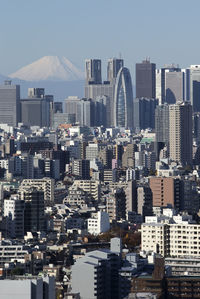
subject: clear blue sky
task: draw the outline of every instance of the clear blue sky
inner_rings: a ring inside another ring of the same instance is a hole
[[[166,63],[178,63],[182,67],[186,67],[192,64],[200,64],[200,0],[100,0],[2,0],[0,14],[0,74],[6,75],[35,60],[47,55],[65,56],[79,67],[84,68],[84,59],[89,58],[101,58],[104,64],[104,70],[108,58],[117,56],[121,53],[127,67],[133,72],[136,63],[148,56],[159,67]]]

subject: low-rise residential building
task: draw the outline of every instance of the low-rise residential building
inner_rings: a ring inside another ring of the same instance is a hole
[[[108,213],[99,211],[97,213],[93,213],[91,219],[90,217],[87,221],[88,227],[88,233],[92,234],[97,235],[104,232],[108,231],[110,228],[109,217]]]

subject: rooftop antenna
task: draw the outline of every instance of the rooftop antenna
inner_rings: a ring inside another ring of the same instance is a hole
[[[119,54],[119,59],[122,59],[122,55],[120,51]]]

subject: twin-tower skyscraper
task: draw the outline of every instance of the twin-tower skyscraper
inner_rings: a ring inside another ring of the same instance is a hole
[[[132,82],[130,73],[128,69],[124,67],[124,63],[122,59],[113,58],[108,60],[107,71],[107,80],[102,82],[101,60],[97,59],[90,59],[86,60],[86,72],[85,95],[86,98],[92,98],[94,101],[100,97],[107,96],[107,103],[106,101],[107,108],[110,112],[110,116],[108,126],[122,127],[127,128],[133,128],[133,99]]]

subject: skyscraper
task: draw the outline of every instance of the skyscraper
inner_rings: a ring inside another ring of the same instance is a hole
[[[142,63],[137,63],[136,66],[136,97],[139,98],[145,97],[148,98],[155,98],[156,94],[156,75],[155,70],[156,72],[156,66],[154,63],[150,63],[150,60],[146,59],[147,60],[142,61]]]
[[[132,83],[130,73],[128,69],[124,67],[122,67],[118,73],[115,86],[114,103],[114,126],[119,127],[132,128],[133,126],[133,100]]]
[[[44,98],[45,96],[45,89],[43,88],[28,88],[28,97],[31,98]]]
[[[166,79],[165,84],[165,102],[169,103],[170,104],[174,104],[178,101],[186,99],[185,98],[185,90],[184,86],[185,78],[185,73],[181,71],[166,71],[165,76]]]
[[[188,103],[179,102],[179,103],[169,106],[169,132],[170,154],[170,158],[173,160],[183,164],[184,165],[188,165],[186,164],[192,165],[192,106]]]
[[[92,99],[95,101],[100,97],[107,96],[110,107],[110,111],[109,118],[107,118],[107,127],[109,127],[113,126],[113,109],[114,93],[114,89],[115,85],[113,84],[109,84],[109,82],[101,84],[89,84],[85,86],[85,98]]]
[[[96,80],[89,79],[90,77],[91,76],[87,75],[91,73],[91,67],[95,60],[89,60],[91,59],[86,60],[86,75],[85,94],[85,98],[90,98],[96,101],[96,99],[103,96],[107,96],[108,98],[110,114],[109,115],[109,119],[107,116],[106,124],[107,122],[107,127],[113,126],[114,124],[114,117],[113,113],[114,109],[114,98],[115,86],[117,75],[120,69],[123,65],[123,60],[114,58],[108,60],[107,73],[107,81],[102,82],[101,84],[101,80],[94,79]],[[100,73],[96,69],[97,69],[101,68],[96,66],[95,69],[96,71],[96,78],[100,78]]]
[[[43,99],[38,98],[32,99],[22,99],[21,102],[21,122],[26,125],[33,126],[45,127],[50,125],[50,123],[49,116],[47,120],[47,113],[46,113],[49,107],[49,106],[46,100],[42,98]]]
[[[18,85],[12,85],[10,80],[6,80],[4,85],[0,85],[0,123],[7,124],[11,126],[17,126],[17,125],[20,120],[20,86]]]
[[[108,60],[107,71],[107,80],[111,83],[115,83],[115,81],[117,77],[119,71],[124,65],[123,59],[122,59],[113,58]]]
[[[43,88],[29,88],[28,91],[28,99],[23,99],[19,102],[21,102],[21,122],[22,122],[26,125],[33,126],[48,127],[52,125],[53,121],[53,96],[49,95],[45,95],[45,89]]]
[[[200,65],[191,65],[190,68],[190,100],[193,107],[193,111],[196,112],[200,112]]]
[[[140,98],[136,98],[133,102],[133,119],[134,127],[135,131],[141,131],[139,130],[150,128],[154,129],[155,125],[155,110],[158,103],[157,99]]]
[[[101,70],[101,60],[97,59],[87,59],[86,62],[86,84],[100,84],[102,83]]]
[[[174,104],[178,101],[182,100],[185,101],[189,101],[189,70],[187,69],[182,69],[177,65],[172,64],[170,65],[166,65],[162,68],[156,70],[156,98],[159,99],[159,103],[162,104],[166,103],[170,104]]]
[[[75,121],[79,123],[82,126],[89,126],[89,127],[94,125],[94,119],[95,115],[94,110],[94,102],[90,99],[82,98],[84,99],[79,99],[78,97],[70,96],[65,101],[65,108],[64,106],[65,111],[68,115],[73,114],[75,115]]]
[[[110,116],[111,112],[110,103],[110,98],[107,96],[100,96],[96,98],[96,101],[94,101],[95,107],[95,126],[100,126],[109,127],[110,125]]]
[[[159,105],[156,107],[155,114],[155,125],[156,141],[160,143],[167,144],[168,144],[169,140],[169,105],[167,104],[162,104],[164,105]]]

